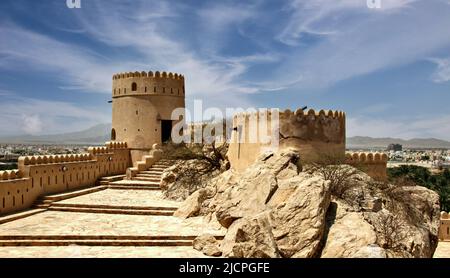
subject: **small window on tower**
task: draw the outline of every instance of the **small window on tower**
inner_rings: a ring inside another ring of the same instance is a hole
[[[132,91],[137,91],[137,85],[134,81],[132,84]]]

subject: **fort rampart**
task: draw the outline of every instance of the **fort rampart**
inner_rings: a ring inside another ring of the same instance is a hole
[[[345,162],[348,164],[360,169],[368,174],[368,175],[377,180],[383,181],[387,180],[387,167],[388,155],[381,153],[347,153]]]
[[[108,142],[105,147],[91,147],[86,154],[51,155],[45,156],[32,156],[20,157],[18,163],[18,170],[6,171],[0,171],[0,215],[22,210],[31,207],[38,197],[49,194],[62,192],[95,185],[97,180],[102,177],[119,174],[124,174],[131,163],[130,153],[125,142]]]
[[[441,221],[440,225],[439,234],[439,239],[443,241],[450,241],[450,213],[445,212],[441,212],[441,216],[440,221]]]
[[[311,109],[305,112],[301,108],[294,112],[287,110],[278,113],[278,117],[274,117],[273,113],[278,112],[268,112],[264,114],[256,113],[242,113],[236,114],[233,118],[233,125],[234,129],[232,133],[228,156],[233,169],[242,171],[255,162],[258,156],[264,152],[271,149],[276,149],[280,150],[288,148],[292,148],[298,150],[304,161],[316,160],[323,153],[332,153],[343,157],[345,154],[345,113],[338,111],[329,111],[321,110],[317,112]]]

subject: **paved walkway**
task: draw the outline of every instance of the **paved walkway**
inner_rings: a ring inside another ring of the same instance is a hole
[[[200,217],[183,220],[172,216],[180,203],[163,199],[161,191],[154,186],[154,181],[137,181],[111,182],[94,189],[47,196],[42,201],[36,214],[0,224],[0,257],[38,257],[42,258],[75,257],[145,257],[149,258],[170,257],[204,257],[202,253],[195,251],[192,247],[192,242],[196,236],[206,233],[213,234],[220,240],[226,232],[218,227],[213,227]]]
[[[450,241],[445,241],[447,242],[439,242],[436,250],[434,256],[434,258],[450,258]]]

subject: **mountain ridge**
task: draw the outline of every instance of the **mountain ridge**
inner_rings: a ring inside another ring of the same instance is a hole
[[[102,144],[110,139],[111,124],[108,123],[96,125],[84,130],[68,133],[35,136],[31,135],[0,137],[0,143],[23,144]],[[346,147],[350,149],[354,149],[358,148],[363,149],[372,148],[385,149],[389,144],[394,143],[401,144],[405,148],[441,148],[450,149],[450,142],[445,140],[433,138],[422,138],[404,139],[387,137],[375,138],[367,136],[354,136],[352,137],[348,137]]]

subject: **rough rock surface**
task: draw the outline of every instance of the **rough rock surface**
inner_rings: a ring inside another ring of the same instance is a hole
[[[272,233],[271,213],[265,212],[257,215],[251,218],[243,218],[238,220],[231,224],[221,246],[223,254],[228,257],[243,258],[279,258],[280,256],[277,247],[277,245]]]
[[[198,237],[194,239],[193,244],[193,248],[204,253],[205,255],[209,256],[213,256],[217,257],[222,255],[222,251],[219,248],[219,243],[213,235],[206,234]]]
[[[273,211],[274,215],[274,227],[273,232],[276,239],[279,250],[283,257],[306,258],[315,256],[319,250],[320,242],[324,232],[325,224],[325,218],[331,198],[331,194],[329,188],[329,183],[319,176],[315,176],[308,178],[298,176],[286,181],[292,185],[296,185],[295,191],[290,195],[286,201],[277,203]]]
[[[358,212],[353,212],[345,213],[345,210],[339,202],[332,204],[337,206],[337,216],[332,224],[328,232],[325,245],[322,251],[321,257],[328,258],[364,257],[369,256],[374,257],[372,249],[367,249],[368,247],[373,248],[376,246],[376,238],[377,240],[376,234],[372,226],[364,220],[364,219]],[[380,256],[385,257],[385,255],[380,254]]]
[[[195,216],[197,216],[201,208],[203,201],[207,199],[209,190],[202,188],[201,188],[188,197],[174,213],[175,218],[176,217],[183,218],[187,218]]]
[[[296,152],[287,150],[279,153],[268,153],[261,156],[256,163],[242,173],[229,170],[210,180],[207,191],[198,191],[189,197],[179,211],[184,217],[201,216],[212,223],[214,219],[228,230],[220,246],[223,257],[286,257],[290,258],[335,257],[343,258],[432,257],[437,244],[437,238],[439,223],[439,197],[435,192],[419,186],[403,187],[375,181],[367,175],[347,165],[339,166],[342,171],[354,171],[337,192],[332,186],[333,182],[324,179],[319,171],[301,171],[299,164],[300,157]]]

